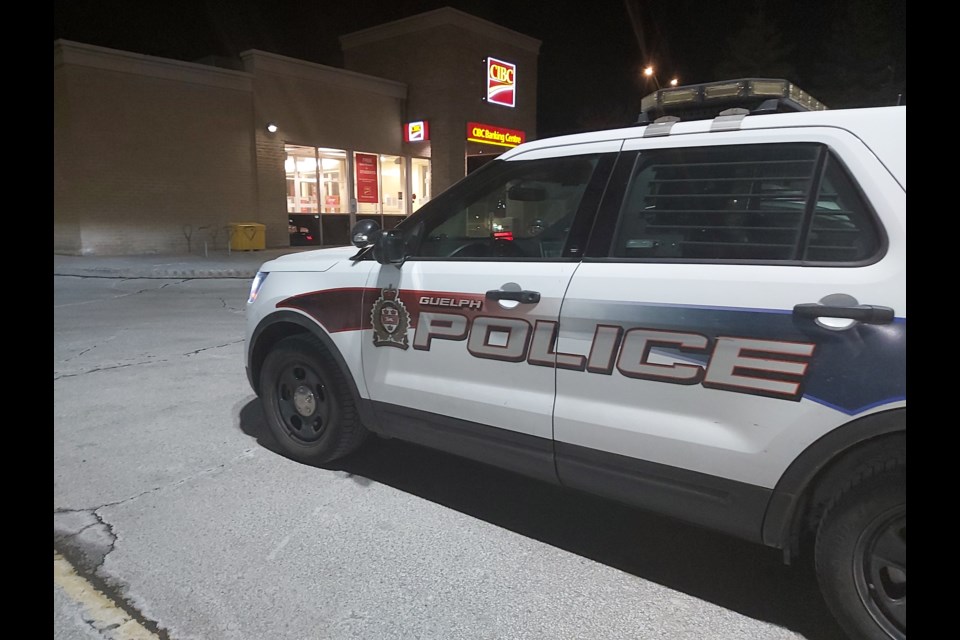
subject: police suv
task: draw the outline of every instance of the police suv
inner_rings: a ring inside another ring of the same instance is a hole
[[[320,464],[348,455],[371,434],[401,438],[675,517],[813,560],[826,601],[852,637],[906,638],[905,382],[906,302],[905,106],[829,111],[789,82],[746,79],[663,90],[643,100],[654,121],[627,128],[534,141],[510,150],[442,193],[391,231],[361,220],[352,232],[355,246],[288,255],[265,263],[253,283],[248,305],[247,370],[275,438],[291,457]],[[723,109],[735,99],[750,109]]]

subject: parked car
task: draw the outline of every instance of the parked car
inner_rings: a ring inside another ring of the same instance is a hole
[[[308,215],[290,215],[288,219],[288,228],[291,246],[303,246],[320,245],[320,224],[318,216],[314,214]]]
[[[662,513],[781,550],[786,560],[812,559],[826,600],[842,626],[854,637],[905,638],[906,257],[905,144],[906,106],[754,115],[736,111],[699,121],[661,120],[642,126],[523,143],[471,174],[388,232],[365,220],[353,230],[354,247],[299,253],[265,263],[254,282],[248,307],[247,370],[251,386],[261,396],[270,428],[288,456],[321,464],[350,454],[372,433],[401,438]]]

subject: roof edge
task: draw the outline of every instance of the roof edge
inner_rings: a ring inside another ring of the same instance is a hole
[[[408,86],[404,83],[344,69],[298,59],[251,48],[239,54],[247,71],[255,75],[258,71],[329,83],[360,90],[368,91],[395,98],[406,99]]]
[[[437,9],[340,36],[341,49],[349,49],[391,38],[397,37],[439,27],[456,26],[483,36],[513,45],[538,55],[541,44],[540,40],[509,29],[451,7]]]
[[[158,78],[201,84],[245,91],[250,91],[252,78],[248,72],[225,69],[204,64],[148,55],[67,40],[58,39],[54,41],[54,69],[67,65],[73,65]]]

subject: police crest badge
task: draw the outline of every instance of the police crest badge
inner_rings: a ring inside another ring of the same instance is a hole
[[[374,304],[371,311],[371,319],[373,330],[373,339],[375,346],[391,346],[408,349],[408,338],[407,334],[410,324],[409,314],[404,305],[399,298],[399,291],[391,286],[381,290],[381,295]]]

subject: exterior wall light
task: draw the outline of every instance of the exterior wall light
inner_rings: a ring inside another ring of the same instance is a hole
[[[266,126],[267,131],[270,133],[274,133],[277,131],[278,127],[274,122],[269,122]]]

